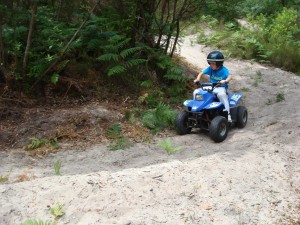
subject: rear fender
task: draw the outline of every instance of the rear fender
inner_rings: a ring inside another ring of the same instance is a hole
[[[234,107],[237,106],[240,101],[243,97],[243,94],[239,93],[230,93],[228,97],[229,97],[229,101],[230,107]]]

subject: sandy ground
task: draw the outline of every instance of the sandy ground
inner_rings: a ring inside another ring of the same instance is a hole
[[[182,150],[170,155],[158,146],[158,137],[150,143],[137,144],[129,149],[117,151],[109,151],[105,145],[97,145],[87,149],[74,148],[56,153],[44,158],[30,157],[20,150],[0,151],[0,173],[3,177],[12,167],[13,169],[8,181],[0,184],[0,224],[7,225],[19,224],[30,218],[51,220],[49,209],[57,202],[62,203],[65,214],[58,220],[58,224],[103,225],[117,224],[122,225],[183,225],[187,224],[196,225],[204,224],[225,225],[253,224],[257,225],[280,224],[299,224],[300,214],[300,139],[300,117],[299,92],[300,78],[294,74],[248,61],[229,59],[225,63],[235,77],[230,90],[243,90],[246,96],[245,101],[249,114],[248,125],[243,129],[232,128],[225,142],[216,144],[203,132],[196,131],[189,135],[181,136],[170,134],[173,146],[182,146]],[[201,70],[207,66],[205,58],[210,49],[190,41],[191,37],[186,39],[180,51],[181,56]],[[53,164],[58,160],[62,161],[61,176],[54,176]],[[32,180],[16,183],[12,182],[23,173]],[[277,95],[284,96],[285,100],[276,102]]]

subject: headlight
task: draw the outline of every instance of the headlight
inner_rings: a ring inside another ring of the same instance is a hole
[[[199,101],[202,101],[203,99],[203,95],[199,94],[196,94],[195,99]]]

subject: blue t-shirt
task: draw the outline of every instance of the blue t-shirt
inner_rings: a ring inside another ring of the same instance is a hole
[[[203,74],[210,76],[210,81],[211,83],[216,82],[218,82],[222,80],[226,80],[230,74],[229,70],[225,67],[223,66],[218,70],[212,70],[210,66],[203,70]],[[224,86],[226,89],[227,91],[228,87],[228,84],[224,84]]]

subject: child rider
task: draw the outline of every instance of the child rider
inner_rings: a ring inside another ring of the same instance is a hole
[[[217,96],[220,101],[224,104],[225,108],[225,109],[228,113],[228,122],[232,122],[230,112],[228,97],[226,93],[228,86],[229,81],[233,78],[229,71],[224,65],[223,67],[224,58],[223,54],[219,51],[213,51],[209,53],[207,57],[207,61],[210,66],[205,69],[201,72],[198,75],[194,82],[199,82],[201,78],[202,74],[207,75],[210,77],[210,81],[211,83],[216,82],[223,84],[223,86],[221,87],[216,87],[213,91]]]

